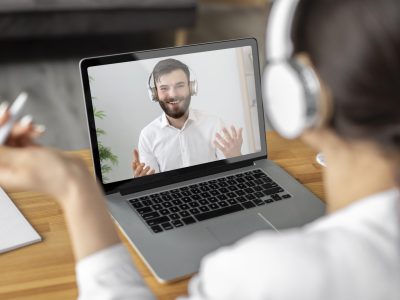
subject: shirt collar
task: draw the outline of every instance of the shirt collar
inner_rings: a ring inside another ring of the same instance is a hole
[[[198,117],[197,119],[196,111],[194,110],[189,109],[188,118],[185,123],[182,129],[183,130],[186,126],[186,124],[190,121],[197,121]],[[162,128],[166,127],[170,125],[166,115],[165,112],[161,115],[160,123],[161,127]]]

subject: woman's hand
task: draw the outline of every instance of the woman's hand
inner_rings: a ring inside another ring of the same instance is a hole
[[[53,149],[41,147],[35,143],[35,139],[44,132],[44,127],[33,124],[31,116],[26,116],[18,122],[13,127],[4,145],[0,147],[0,186],[8,190],[19,191],[34,191],[49,194],[61,201],[72,188],[76,188],[75,182],[83,185],[86,181],[90,182],[89,187],[93,186],[93,180],[86,167],[81,160],[71,155],[65,154]],[[4,125],[8,120],[10,116],[8,105],[4,103],[0,105],[0,127]]]
[[[6,146],[19,147],[23,147],[28,146],[35,145],[34,140],[44,133],[45,129],[44,125],[37,125],[32,122],[32,116],[27,115],[14,125],[8,138],[6,139],[5,144]],[[0,127],[6,124],[10,117],[9,106],[5,101],[0,106]]]

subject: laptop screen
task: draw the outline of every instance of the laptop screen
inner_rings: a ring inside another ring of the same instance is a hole
[[[92,119],[96,137],[95,138],[102,183],[106,184],[153,177],[163,173],[224,161],[236,162],[262,151],[263,138],[260,132],[262,128],[262,110],[256,89],[259,71],[255,71],[254,62],[259,57],[254,57],[254,50],[250,45],[174,55],[165,55],[142,59],[115,61],[87,66],[87,74],[91,105],[87,106],[89,119]]]

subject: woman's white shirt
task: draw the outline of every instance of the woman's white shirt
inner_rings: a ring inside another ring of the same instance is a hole
[[[283,231],[279,233],[268,231],[261,231],[243,239],[232,246],[222,248],[204,258],[198,275],[193,278],[189,285],[189,295],[179,299],[204,300],[244,299],[248,300],[269,299],[303,299],[308,300],[319,299],[380,299],[400,299],[400,193],[396,188],[362,199],[342,210],[319,219],[302,228]],[[155,299],[137,272],[125,247],[119,244],[93,254],[79,261],[76,268],[80,300],[93,299]]]

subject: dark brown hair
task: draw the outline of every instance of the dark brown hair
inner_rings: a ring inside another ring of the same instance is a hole
[[[190,76],[190,72],[189,69],[187,65],[178,60],[172,59],[166,59],[158,62],[155,66],[153,70],[153,73],[154,83],[158,82],[161,76],[171,73],[173,71],[178,70],[182,70],[186,75],[189,83]]]
[[[333,100],[333,114],[329,124],[341,137],[355,139],[365,139],[376,142],[382,149],[400,151],[400,0],[301,0],[296,15],[292,33],[295,51],[308,53],[317,71],[332,92]]]

